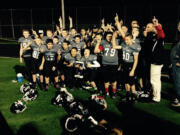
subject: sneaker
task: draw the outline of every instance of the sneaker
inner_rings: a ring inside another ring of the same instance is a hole
[[[180,107],[180,103],[172,103],[171,105],[174,107]]]
[[[114,99],[116,98],[115,94],[117,93],[112,93],[112,94],[111,98]]]
[[[45,87],[45,91],[48,91],[49,87],[47,84]]]
[[[32,84],[32,88],[35,89],[36,87],[36,83],[34,81]]]
[[[131,101],[131,97],[130,92],[127,92],[126,95],[126,102],[127,102]]]
[[[132,92],[131,98],[132,102],[136,102],[137,100],[137,94],[133,93]]]
[[[65,88],[66,86],[63,82],[61,86],[61,87]]]
[[[159,103],[159,102],[152,99],[150,102],[151,104],[155,104]]]
[[[44,87],[43,83],[39,83],[39,87],[41,91],[42,89],[43,91]]]
[[[104,97],[109,96],[109,92],[102,92],[102,96]]]
[[[70,91],[74,91],[74,89],[73,88],[69,88]]]
[[[176,97],[172,102],[172,104],[176,104],[180,102],[179,101]]]
[[[79,78],[82,79],[83,79],[83,75],[79,75]]]
[[[84,85],[81,87],[87,90],[91,88],[93,88],[87,85]]]
[[[76,78],[80,78],[78,77],[81,75],[77,74],[73,76]]]
[[[55,86],[56,89],[60,89],[60,86],[57,82]]]
[[[171,105],[175,107],[176,107],[180,106],[180,103],[178,99],[177,98],[175,99],[174,100]]]

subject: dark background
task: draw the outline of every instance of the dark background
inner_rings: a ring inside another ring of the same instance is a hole
[[[73,23],[76,28],[79,29],[83,27],[87,28],[92,26],[95,24],[100,26],[100,22],[103,17],[105,18],[105,23],[114,23],[114,19],[115,13],[118,13],[120,18],[124,20],[125,25],[129,25],[133,19],[137,19],[141,27],[146,25],[149,22],[151,22],[153,16],[159,19],[159,21],[162,25],[166,35],[166,42],[172,42],[176,35],[177,23],[180,19],[180,2],[175,0],[163,1],[154,0],[148,1],[147,0],[141,1],[136,0],[132,1],[128,0],[71,0],[64,0],[65,5],[65,9],[66,25],[68,29],[69,23],[68,17],[71,16],[73,19]],[[23,28],[32,29],[32,28],[36,30],[41,29],[45,29],[43,30],[50,29],[55,30],[55,25],[58,24],[58,19],[61,14],[61,0],[48,0],[41,1],[37,0],[33,0],[29,1],[26,0],[22,1],[5,1],[5,4],[1,5],[0,14],[0,37],[5,38],[12,38],[16,39],[21,36],[21,32]],[[13,21],[13,27],[12,24],[12,19]],[[14,35],[12,34],[14,30]]]

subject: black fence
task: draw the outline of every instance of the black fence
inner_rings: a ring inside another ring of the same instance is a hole
[[[166,34],[166,41],[171,43],[176,35],[177,23],[179,19],[180,13],[180,5],[176,4],[172,5],[166,4],[165,5],[161,4],[162,5],[142,4],[136,3],[138,4],[132,4],[119,4],[111,6],[105,5],[101,6],[101,5],[90,7],[83,6],[85,7],[73,6],[65,5],[65,14],[66,26],[68,29],[69,23],[68,17],[71,16],[73,19],[73,25],[78,29],[83,28],[81,27],[88,28],[95,24],[99,26],[102,18],[105,18],[105,23],[114,23],[114,19],[115,13],[118,13],[120,19],[123,19],[125,25],[129,25],[131,20],[135,19],[139,22],[142,27],[146,25],[149,21],[150,22],[153,16],[157,17],[162,25],[164,30]],[[58,19],[61,14],[61,8],[36,8],[32,9],[0,9],[0,38],[5,38],[18,39],[22,33],[22,29],[35,29],[33,30],[44,29],[42,30],[50,29],[55,30],[57,24],[59,24]]]

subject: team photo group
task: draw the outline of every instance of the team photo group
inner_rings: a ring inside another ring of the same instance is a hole
[[[153,17],[150,22],[145,25],[145,27],[140,26],[138,20],[132,20],[130,24],[125,24],[119,17],[117,13],[110,24],[106,24],[105,19],[101,19],[101,26],[93,25],[93,27],[76,29],[73,25],[73,19],[69,16],[69,26],[65,28],[63,25],[61,17],[59,18],[59,22],[54,32],[50,29],[44,30],[32,30],[24,29],[21,36],[18,41],[20,45],[19,58],[20,56],[20,63],[25,63],[26,71],[26,79],[32,83],[32,87],[35,88],[39,87],[42,91],[48,91],[50,84],[58,90],[65,88],[70,92],[77,88],[80,90],[84,90],[91,89],[95,93],[104,97],[110,96],[113,99],[118,96],[118,91],[125,91],[126,95],[125,98],[125,102],[131,102],[135,103],[140,97],[140,95],[148,98],[150,102],[157,103],[161,102],[161,71],[163,67],[164,47],[165,34],[163,30],[163,24],[161,24],[156,17]],[[176,106],[180,106],[180,76],[179,78],[180,70],[180,49],[178,41],[178,37],[172,48],[170,57],[171,63],[174,90],[173,105]],[[177,28],[180,32],[180,22]]]

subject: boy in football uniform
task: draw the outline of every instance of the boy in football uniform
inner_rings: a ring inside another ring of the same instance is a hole
[[[114,50],[115,49],[122,49],[123,53],[123,65],[122,63],[123,72],[124,76],[125,88],[127,92],[126,97],[127,101],[131,100],[132,99],[133,101],[136,100],[136,93],[135,84],[135,80],[134,75],[135,77],[135,72],[138,62],[138,58],[139,52],[141,49],[140,43],[139,45],[138,43],[140,42],[136,42],[133,37],[132,35],[128,35],[124,37],[125,41],[119,47],[116,43],[116,40],[117,34],[118,33],[114,32],[112,42]],[[119,21],[118,17],[116,14],[115,21],[115,22],[119,32],[123,35],[121,24]]]
[[[124,76],[125,88],[127,92],[127,94],[126,96],[128,101],[130,98],[131,97],[134,101],[136,97],[135,81],[134,79],[136,67],[137,67],[138,59],[138,55],[141,48],[140,45],[134,42],[132,35],[127,35],[125,38],[125,42],[120,45],[122,46],[118,46],[115,41],[117,35],[116,32],[113,36],[113,48],[116,49],[122,49],[123,53],[123,65],[122,63],[123,72]],[[131,92],[133,93],[130,93]]]
[[[84,64],[85,69],[84,70],[84,74],[85,78],[84,76],[86,82],[89,81],[91,85],[94,89],[95,90],[97,90],[96,83],[95,84],[96,75],[97,71],[96,73],[98,67],[100,67],[100,65],[98,61],[97,60],[97,56],[95,55],[91,55],[90,53],[90,49],[87,49],[87,47],[84,51],[84,55],[81,59],[81,60]]]
[[[31,71],[31,62],[32,56],[31,58],[32,51],[30,47],[29,48],[30,43],[31,45],[33,40],[30,36],[30,34],[28,30],[23,30],[23,37],[20,37],[18,41],[20,44],[20,49],[19,53],[20,59],[20,63],[23,63],[23,59],[24,59],[25,65],[27,72],[26,70],[27,74],[27,79],[31,81],[32,80]],[[26,47],[27,46],[29,47]]]
[[[70,54],[71,49],[70,45],[69,47],[70,42],[66,40],[64,40],[61,47],[60,46],[61,55],[61,59],[58,63],[58,69],[60,73],[61,78],[60,76],[61,80],[61,84],[64,88],[66,79],[65,76],[65,70],[66,66],[63,64],[65,61],[65,57],[69,52]]]
[[[81,36],[79,35],[77,35],[73,38],[75,38],[74,42],[70,43],[72,44],[72,47],[76,47],[78,49],[78,53],[81,54],[79,55],[84,54],[82,53],[84,48],[86,48],[86,45],[84,41],[81,41]]]
[[[73,90],[73,86],[74,88],[76,82],[75,81],[74,75],[75,75],[76,68],[79,68],[79,65],[75,63],[78,61],[80,61],[81,55],[80,57],[80,53],[79,55],[78,52],[77,48],[73,47],[71,50],[71,52],[66,55],[65,54],[65,58],[64,56],[65,60],[63,64],[65,65],[65,70],[64,68],[65,72],[65,75],[67,82],[68,87],[72,90]]]
[[[52,30],[47,30],[46,32],[46,36],[45,36],[41,39],[45,42],[43,43],[46,43],[46,40],[49,39],[53,39],[53,34]]]
[[[60,50],[58,50],[55,48],[53,48],[53,41],[52,39],[48,39],[47,42],[47,47],[44,47],[42,50],[42,51],[44,54],[42,62],[40,66],[40,70],[44,69],[45,83],[45,90],[47,91],[49,87],[50,76],[52,73],[55,81],[55,86],[58,90],[60,88],[59,83],[57,68],[57,61],[59,61],[61,57],[61,55],[59,54],[61,54]]]
[[[105,40],[100,41],[102,40],[99,38],[97,39],[97,43],[95,48],[94,53],[98,53],[102,52],[102,72],[104,80],[105,94],[105,95],[109,95],[109,87],[111,82],[112,88],[112,98],[115,98],[115,95],[117,88],[116,76],[118,68],[118,52],[117,50],[113,48],[111,41],[112,37],[112,32],[108,32],[106,33],[105,34]]]
[[[36,87],[37,75],[38,73],[40,76],[40,89],[44,88],[43,87],[43,71],[39,69],[40,66],[42,62],[42,53],[40,52],[42,48],[42,40],[40,38],[36,38],[35,40],[30,46],[32,50],[32,83],[34,88]]]

